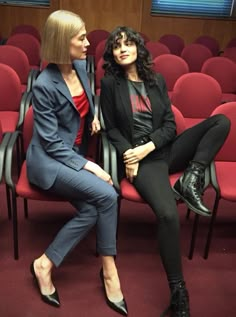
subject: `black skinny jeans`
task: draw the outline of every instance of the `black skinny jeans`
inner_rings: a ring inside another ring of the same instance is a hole
[[[158,242],[160,250],[160,254],[169,282],[183,280],[179,234],[179,218],[176,204],[169,180],[169,174],[184,170],[188,165],[190,161],[195,161],[200,163],[207,167],[213,159],[223,144],[228,134],[230,127],[230,122],[228,118],[223,115],[215,115],[194,126],[186,130],[175,139],[170,145],[170,154],[167,160],[162,160],[155,158],[155,151],[151,153],[139,163],[139,167],[138,174],[133,183],[136,188],[141,195],[150,206],[156,215],[158,220]]]

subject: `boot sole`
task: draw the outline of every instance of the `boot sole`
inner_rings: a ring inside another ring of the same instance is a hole
[[[176,200],[182,200],[186,204],[188,208],[197,214],[202,215],[200,216],[211,217],[212,213],[211,212],[209,213],[203,212],[198,209],[197,209],[192,205],[182,196],[173,188],[172,188]]]

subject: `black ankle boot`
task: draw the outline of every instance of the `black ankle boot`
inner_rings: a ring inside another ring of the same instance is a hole
[[[185,286],[185,284],[183,281],[179,283],[171,290],[171,298],[169,307],[161,314],[161,317],[167,316],[174,317],[190,317],[189,298],[188,292]]]
[[[187,205],[189,209],[190,209],[198,214],[205,216],[211,216],[211,211],[203,204],[202,197],[203,190],[204,184],[204,167],[197,163],[191,162],[189,166],[185,171],[183,175],[178,179],[173,188],[174,194],[175,192],[176,199],[180,199],[184,201]]]

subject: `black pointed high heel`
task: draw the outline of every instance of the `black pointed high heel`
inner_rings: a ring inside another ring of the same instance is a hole
[[[55,288],[55,292],[53,294],[49,295],[43,295],[40,290],[40,288],[37,277],[36,276],[34,268],[34,262],[32,262],[30,266],[30,271],[36,283],[41,296],[41,299],[46,303],[55,307],[60,307],[60,302],[57,290]]]
[[[107,305],[114,310],[119,313],[125,316],[129,315],[128,314],[128,308],[126,302],[124,298],[120,301],[118,302],[114,302],[110,301],[107,295],[105,285],[103,271],[103,269],[101,269],[100,272],[100,276],[103,287],[104,292]]]

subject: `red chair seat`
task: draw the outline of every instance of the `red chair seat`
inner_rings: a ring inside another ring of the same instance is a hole
[[[120,192],[123,199],[126,199],[132,201],[143,203],[145,203],[145,202],[136,189],[126,178],[123,178],[120,183]],[[177,173],[170,175],[170,179],[171,185],[172,187],[174,184],[180,176],[181,176],[182,172],[178,172],[180,173]]]
[[[22,166],[20,175],[18,181],[16,185],[16,191],[19,196],[25,198],[34,200],[51,201],[63,201],[66,200],[57,196],[54,196],[46,191],[44,191],[35,186],[31,185],[28,180],[27,176],[26,161],[24,161]]]
[[[16,128],[18,121],[19,117],[19,113],[18,112],[8,111],[1,111],[1,119],[2,131],[5,132],[12,132],[16,130]]]
[[[220,194],[222,198],[223,199],[231,201],[236,201],[235,189],[236,187],[236,162],[225,162],[217,161],[215,162],[217,179],[220,189]]]

